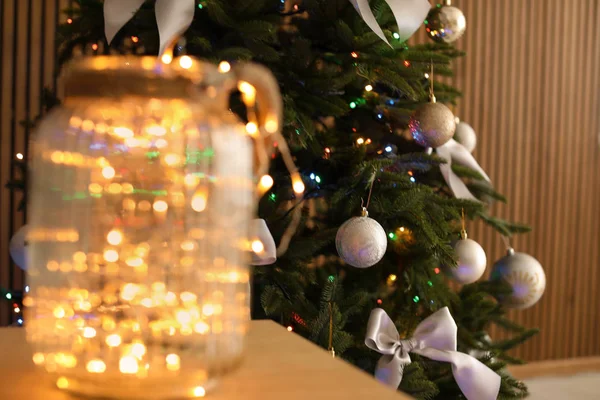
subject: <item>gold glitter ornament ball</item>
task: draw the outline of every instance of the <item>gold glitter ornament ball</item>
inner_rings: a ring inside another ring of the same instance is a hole
[[[434,102],[428,102],[418,107],[411,117],[409,123],[409,129],[415,141],[422,146],[436,148],[448,142],[454,135],[456,128],[456,123],[455,118],[451,110],[443,104]]]
[[[453,43],[463,35],[466,29],[466,19],[461,10],[450,5],[450,1],[446,1],[444,5],[439,4],[430,11],[425,22],[427,34],[432,40],[441,43]]]
[[[545,291],[546,283],[545,273],[540,263],[533,257],[525,253],[515,252],[512,248],[508,250],[507,255],[496,262],[493,267],[490,280],[495,281],[503,280],[509,284],[513,290],[512,294],[503,296],[498,300],[507,308],[525,309],[531,307],[539,301]]]

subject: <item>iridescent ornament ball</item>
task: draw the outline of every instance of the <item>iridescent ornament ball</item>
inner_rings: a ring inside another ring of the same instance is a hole
[[[448,142],[454,135],[456,128],[456,123],[455,118],[451,110],[443,104],[434,102],[428,102],[418,107],[409,120],[409,129],[415,141],[422,146],[436,148],[441,146]]]
[[[425,21],[426,29],[428,36],[434,41],[442,43],[453,43],[463,35],[466,29],[466,19],[461,10],[448,4],[445,4],[432,8]]]
[[[385,231],[381,225],[373,219],[368,217],[366,210],[363,210],[363,215],[358,217],[353,217],[339,227],[336,237],[336,246],[339,256],[348,264],[357,268],[367,268],[373,266],[382,259],[385,254],[387,247],[387,236]]]
[[[539,301],[545,291],[546,283],[545,273],[541,264],[532,256],[509,249],[507,255],[496,262],[493,267],[490,280],[495,281],[504,280],[512,287],[513,291],[511,295],[505,296],[499,299],[504,306],[509,308],[524,309],[532,306]]]

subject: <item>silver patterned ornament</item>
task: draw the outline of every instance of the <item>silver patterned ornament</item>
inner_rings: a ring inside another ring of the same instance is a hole
[[[26,238],[28,230],[28,225],[23,225],[13,236],[10,241],[9,246],[9,252],[11,257],[13,261],[17,266],[23,270],[27,270],[28,264],[27,247],[27,243]]]
[[[387,248],[387,236],[385,231],[379,223],[373,219],[369,218],[366,208],[363,208],[361,217],[353,217],[340,226],[336,235],[336,246],[339,256],[348,264],[357,268],[367,268],[373,266],[383,258]]]
[[[477,136],[473,128],[468,124],[462,121],[458,121],[455,132],[454,137],[456,141],[462,145],[471,153],[473,152],[476,146],[477,142]]]
[[[530,307],[537,303],[544,293],[546,285],[546,279],[544,270],[540,263],[533,257],[525,253],[515,252],[513,248],[509,248],[506,256],[497,261],[493,267],[490,280],[495,281],[504,280],[512,287],[513,291],[511,295],[504,296],[498,300],[507,308],[525,309]]]
[[[468,351],[469,355],[478,359],[482,359],[490,356],[491,352],[486,350],[482,350],[479,348],[473,348]],[[492,339],[486,332],[477,342],[480,347],[487,347],[489,348],[492,343]],[[493,356],[489,361],[495,362],[496,360]]]
[[[442,43],[453,43],[463,35],[466,29],[466,18],[461,10],[451,5],[451,0],[445,0],[444,4],[439,4],[435,7],[431,9],[425,21],[425,23],[427,34],[432,40]]]
[[[409,121],[409,129],[415,141],[422,146],[436,148],[445,144],[453,137],[456,129],[456,125],[455,118],[451,110],[443,104],[435,102],[435,96],[432,96],[430,102],[423,104],[416,109]]]
[[[466,232],[462,238],[455,243],[454,248],[458,260],[457,267],[449,269],[453,279],[462,284],[469,284],[474,282],[481,278],[485,271],[487,260],[485,252],[479,243],[471,239],[466,238]]]

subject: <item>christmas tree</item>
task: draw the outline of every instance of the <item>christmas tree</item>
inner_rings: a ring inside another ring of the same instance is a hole
[[[482,219],[506,237],[529,230],[526,226],[497,219],[487,213],[486,202],[505,200],[489,185],[481,183],[482,173],[454,164],[451,172],[462,178],[473,195],[485,202],[455,198],[440,169],[446,162],[445,158],[427,152],[409,133],[410,116],[430,98],[432,85],[438,103],[452,105],[461,92],[435,78],[452,75],[452,61],[462,55],[449,44],[433,42],[409,46],[397,32],[396,20],[386,0],[372,0],[369,4],[390,45],[386,44],[367,25],[349,0],[205,0],[197,1],[193,22],[175,51],[219,63],[251,61],[266,65],[278,80],[284,100],[284,134],[306,186],[302,199],[295,196],[287,169],[274,148],[270,175],[275,183],[260,201],[259,216],[266,220],[281,253],[274,265],[255,267],[253,282],[253,318],[270,318],[363,369],[373,372],[380,354],[365,347],[365,333],[372,308],[385,308],[403,337],[410,337],[421,320],[447,305],[458,326],[458,351],[480,355],[480,360],[503,377],[499,398],[524,398],[527,388],[504,372],[505,364],[522,362],[506,353],[536,333],[506,320],[504,307],[496,300],[512,290],[500,282],[479,281],[456,290],[455,285],[449,286],[443,270],[451,271],[458,261],[451,242],[458,240],[466,219]],[[109,45],[106,41],[101,0],[79,0],[66,12],[70,18],[58,31],[59,62],[63,64],[81,49],[92,54],[131,52],[138,54],[158,54],[159,40],[153,2],[146,2]],[[379,262],[369,268],[355,268],[341,258],[336,248],[336,234],[344,222],[360,215],[363,206],[371,219],[385,230],[387,250]],[[419,399],[461,398],[461,391],[452,376],[450,365],[412,354],[399,389]],[[490,324],[498,324],[515,334],[509,341],[492,342],[486,334]],[[292,238],[286,230],[297,208],[301,208],[301,220]],[[244,118],[244,114],[234,98],[231,108]],[[22,187],[21,182],[11,182],[13,189]]]

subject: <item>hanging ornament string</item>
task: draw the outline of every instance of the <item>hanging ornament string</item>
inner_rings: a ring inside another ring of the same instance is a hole
[[[434,93],[434,69],[433,62],[431,59],[430,68],[430,102],[436,103],[436,99]]]
[[[456,268],[451,268],[449,271],[454,280],[462,284],[469,284],[474,282],[481,278],[485,271],[487,263],[487,257],[483,249],[480,244],[473,240],[468,238],[466,227],[466,217],[464,207],[461,210],[461,225],[460,240],[456,241],[453,246],[455,254],[457,258],[457,264]]]
[[[512,246],[511,246],[509,237],[505,236],[506,235],[501,235],[501,237],[507,249],[507,250],[512,249]]]
[[[335,351],[333,347],[333,318],[332,305],[331,301],[328,302],[329,314],[329,341],[328,350],[333,358],[335,358]]]
[[[363,208],[362,199],[361,200],[361,206],[364,210],[368,210],[372,194],[374,184],[376,177],[376,171],[374,171],[374,173],[371,179],[371,183],[370,183],[367,201],[366,205]]]

